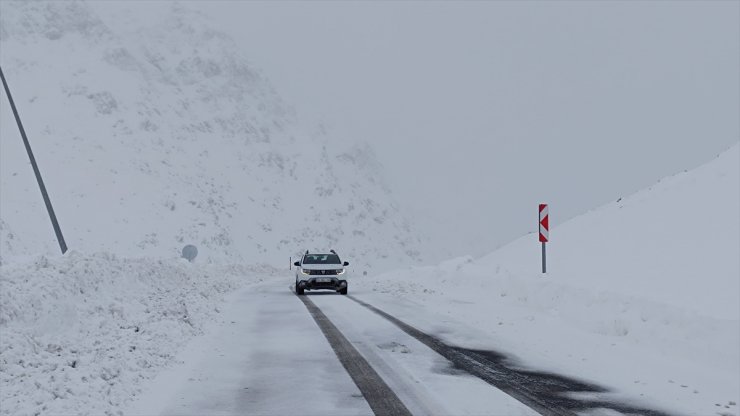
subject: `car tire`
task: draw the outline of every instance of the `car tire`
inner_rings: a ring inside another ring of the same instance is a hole
[[[296,289],[295,290],[297,295],[299,295],[299,296],[304,294],[304,289],[299,287],[300,286],[296,285]]]
[[[347,295],[348,291],[348,288],[346,287],[344,288],[339,290],[339,293],[343,295]]]

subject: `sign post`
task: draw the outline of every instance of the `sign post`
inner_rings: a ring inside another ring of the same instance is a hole
[[[539,204],[539,240],[542,245],[542,273],[546,273],[546,244],[549,240],[549,212],[547,204]]]

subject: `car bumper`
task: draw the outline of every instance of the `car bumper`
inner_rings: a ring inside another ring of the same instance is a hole
[[[335,277],[317,277],[304,280],[301,280],[298,284],[300,288],[307,290],[315,290],[322,289],[337,290],[348,287],[346,280],[339,279]]]

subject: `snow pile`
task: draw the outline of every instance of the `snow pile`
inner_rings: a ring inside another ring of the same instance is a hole
[[[293,109],[282,100],[263,74],[249,64],[236,44],[204,16],[173,3],[2,2],[0,17],[1,63],[32,145],[69,247],[84,252],[107,251],[136,256],[174,256],[188,243],[198,246],[201,260],[285,264],[289,256],[309,250],[336,249],[358,267],[405,264],[419,257],[420,239],[401,215],[382,177],[382,170],[369,146],[346,140],[334,142],[320,129],[299,127]],[[2,219],[25,241],[29,254],[57,252],[55,238],[6,99],[1,101],[0,182]]]
[[[522,359],[525,364],[593,379],[615,390],[677,412],[692,414],[737,414],[740,391],[740,213],[740,147],[736,145],[700,168],[664,179],[652,187],[580,216],[552,230],[548,251],[548,274],[542,275],[538,237],[534,232],[479,260],[458,258],[433,266],[396,271],[363,281],[363,285],[377,292],[391,293],[405,301],[386,302],[378,295],[376,301],[427,330],[443,332],[451,341],[483,348],[498,348]],[[413,313],[419,305],[442,316],[434,320]],[[557,215],[556,207],[551,207],[550,214]],[[404,309],[403,302],[415,305]]]
[[[128,259],[104,253],[92,255],[70,252],[62,258],[52,259],[41,256],[30,262],[0,266],[0,284],[3,293],[0,301],[0,415],[33,414],[77,414],[83,409],[86,414],[116,414],[120,406],[141,391],[141,381],[151,378],[172,362],[176,353],[208,324],[221,319],[219,308],[228,293],[246,284],[254,283],[278,275],[271,267],[220,266],[191,264],[184,260]]]

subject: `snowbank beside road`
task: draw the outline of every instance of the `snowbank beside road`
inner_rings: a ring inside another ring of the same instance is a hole
[[[139,392],[141,381],[152,377],[173,361],[174,355],[209,323],[219,319],[220,308],[226,294],[246,284],[256,283],[276,274],[276,270],[268,267],[224,266],[191,264],[183,260],[138,259],[120,258],[106,253],[90,255],[71,252],[60,258],[39,257],[30,262],[6,264],[0,267],[0,285],[2,289],[0,300],[0,415],[27,414],[118,414],[121,406]]]
[[[371,300],[428,331],[440,333],[451,342],[478,348],[496,348],[520,358],[527,365],[590,379],[608,387],[668,409],[689,414],[738,414],[740,383],[740,214],[740,148],[737,144],[706,165],[666,179],[652,187],[571,220],[552,230],[548,251],[548,274],[543,276],[540,269],[540,245],[534,232],[479,260],[458,258],[433,266],[401,270],[364,280],[361,285],[377,292],[391,293],[402,299],[388,302],[384,296],[368,295]],[[420,306],[438,318],[434,319],[414,313]]]

